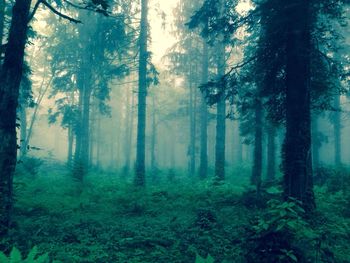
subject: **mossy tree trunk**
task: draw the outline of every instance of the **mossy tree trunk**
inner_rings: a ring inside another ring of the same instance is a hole
[[[27,38],[28,20],[31,2],[30,0],[16,0],[13,7],[11,25],[9,31],[8,42],[3,63],[1,68],[0,77],[0,167],[0,237],[6,234],[10,226],[13,203],[13,178],[16,166],[17,152],[16,124],[17,116],[17,110],[20,85],[23,73],[24,51]]]

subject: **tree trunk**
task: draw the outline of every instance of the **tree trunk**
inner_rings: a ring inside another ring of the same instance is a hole
[[[67,160],[67,166],[70,167],[71,167],[72,163],[73,151],[74,138],[74,134],[72,125],[69,125],[68,130],[68,143]]]
[[[342,152],[341,145],[341,110],[340,99],[340,95],[336,95],[334,99],[334,106],[335,110],[333,118],[334,135],[334,139],[335,163],[336,166],[341,166],[342,163],[341,158],[341,150]]]
[[[156,148],[157,130],[156,117],[155,100],[153,96],[152,98],[152,124],[151,143],[151,169],[152,179],[155,180],[157,179],[157,169],[156,152]]]
[[[78,108],[79,108],[79,118],[77,121],[75,132],[75,137],[76,145],[74,155],[74,163],[73,172],[75,179],[79,179],[79,175],[81,168],[80,158],[82,143],[81,137],[82,129],[82,123],[81,119],[82,115],[82,104],[83,106],[82,93],[83,93],[81,88],[79,88]],[[80,81],[76,82],[79,83],[79,82]]]
[[[26,110],[26,106],[24,105],[20,105],[20,144],[20,158],[24,157],[26,155],[27,151],[27,146],[26,142],[27,136],[27,121]]]
[[[30,123],[29,127],[26,133],[27,133],[26,138],[23,144],[23,148],[27,149],[26,150],[25,153],[27,153],[32,135],[33,133],[34,125],[37,119],[38,112],[41,105],[41,103],[44,97],[50,86],[53,79],[53,76],[51,76],[51,77],[45,88],[43,88],[45,78],[44,78],[40,88],[40,90],[38,98]]]
[[[262,132],[263,134],[262,119],[263,109],[261,100],[262,99],[258,98],[255,101],[255,129],[254,144],[253,165],[251,181],[256,187],[257,193],[259,196],[260,192],[261,185],[262,163]]]
[[[132,140],[133,122],[134,118],[133,114],[134,102],[134,95],[132,91],[127,90],[126,111],[125,123],[126,123],[125,127],[126,127],[125,131],[125,135],[126,141],[125,139],[124,146],[125,162],[123,172],[125,177],[128,173],[129,175],[131,158]]]
[[[197,104],[196,99],[196,90],[194,89],[192,71],[191,69],[190,75],[190,79],[189,83],[190,89],[190,108],[189,112],[190,118],[190,133],[189,154],[190,160],[189,167],[189,173],[191,176],[195,175],[196,171],[196,118]]]
[[[276,174],[276,129],[273,124],[269,124],[268,126],[267,135],[268,136],[267,141],[267,167],[267,174],[266,178],[268,182],[273,181],[275,180]]]
[[[200,179],[204,179],[207,178],[208,162],[208,144],[207,140],[208,134],[208,112],[206,100],[205,95],[206,94],[202,93],[201,100],[201,107],[200,130],[201,131],[200,138],[200,160],[199,175]],[[202,74],[202,83],[204,84],[208,82],[208,70],[209,64],[208,45],[204,40],[203,42],[203,51]]]
[[[97,168],[100,168],[101,164],[101,142],[102,144],[101,137],[102,133],[101,132],[101,116],[98,111],[97,114],[97,121],[96,138],[96,144],[97,142],[96,149],[96,164]]]
[[[216,180],[220,181],[224,180],[225,176],[225,154],[226,132],[226,107],[225,88],[225,84],[220,81],[221,87],[219,88],[222,93],[217,104],[216,128],[216,132],[215,155],[215,174]],[[218,66],[218,79],[220,79],[224,76],[225,72],[225,48],[224,44],[220,43],[219,45]]]
[[[309,210],[315,207],[312,176],[311,143],[311,128],[310,105],[310,60],[311,36],[310,28],[311,24],[311,8],[309,0],[295,0],[291,2],[284,3],[285,15],[287,19],[286,26],[287,38],[286,59],[287,63],[286,68],[286,135],[284,145],[284,194],[286,198],[291,197],[295,198],[303,202],[304,207]]]
[[[2,45],[4,37],[5,18],[5,10],[6,4],[5,0],[0,0],[0,46]],[[0,54],[0,58],[2,54],[2,52],[1,51]]]
[[[16,0],[12,12],[12,19],[9,34],[8,42],[5,54],[4,62],[1,68],[0,77],[0,166],[0,236],[7,234],[11,219],[11,213],[13,205],[13,178],[16,164],[17,154],[16,123],[16,116],[20,86],[23,70],[23,66],[25,45],[27,37],[28,19],[31,1],[29,0]]]
[[[321,144],[319,136],[318,117],[315,115],[314,115],[311,122],[312,143],[312,162],[313,168],[317,171],[318,168],[320,168],[320,159],[319,150],[321,146]]]
[[[148,0],[141,0],[141,17],[140,28],[141,28],[139,40],[139,47],[140,51],[139,58],[139,79],[138,102],[138,114],[137,137],[137,148],[135,174],[135,178],[134,183],[138,186],[145,186],[145,140],[146,118],[146,111],[147,83],[147,68],[148,54],[147,47],[148,25],[147,14],[148,16]]]

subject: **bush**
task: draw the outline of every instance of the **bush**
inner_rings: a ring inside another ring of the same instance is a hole
[[[49,263],[50,261],[48,254],[49,253],[46,253],[42,255],[38,255],[38,250],[36,246],[30,250],[30,251],[27,257],[22,259],[22,255],[20,251],[15,247],[14,246],[10,253],[11,254],[7,257],[3,252],[0,252],[0,262],[3,263]],[[54,261],[54,262],[58,263],[58,261]]]
[[[32,176],[36,176],[38,174],[39,170],[43,163],[43,162],[44,161],[39,158],[27,156],[22,158],[21,159],[17,167],[17,172],[21,174],[28,174]]]
[[[259,217],[250,230],[250,237],[248,248],[248,252],[246,256],[247,262],[256,263],[268,263],[273,262],[277,263],[310,262],[308,257],[312,248],[316,246],[318,235],[310,226],[303,217],[305,212],[301,206],[300,202],[294,199],[290,199],[285,202],[273,199],[267,203],[268,207],[265,213]]]

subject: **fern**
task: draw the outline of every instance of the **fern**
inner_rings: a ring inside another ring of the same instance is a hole
[[[12,249],[9,256],[7,256],[2,252],[0,252],[0,262],[3,263],[49,263],[50,261],[48,254],[49,253],[46,253],[42,255],[38,255],[38,250],[36,246],[34,246],[30,251],[27,257],[22,259],[22,255],[20,251],[15,247]],[[59,263],[58,261],[54,261],[51,263]]]
[[[201,257],[197,252],[196,257],[195,263],[214,263],[215,260],[214,259],[211,255],[208,255],[207,258],[205,258]]]

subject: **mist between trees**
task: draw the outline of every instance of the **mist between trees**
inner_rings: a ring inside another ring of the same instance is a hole
[[[350,252],[347,246],[350,223],[349,214],[350,114],[349,93],[349,3],[345,0],[250,0],[180,0],[170,3],[153,0],[128,1],[114,0],[71,1],[31,0],[0,1],[0,235],[5,238],[0,243],[0,261],[22,256],[17,248],[26,253],[35,245],[29,256],[44,253],[44,261],[56,258],[64,262],[348,262]],[[100,234],[112,235],[103,227],[109,222],[116,236],[113,244],[106,245]],[[63,225],[60,233],[53,231],[58,223]],[[154,236],[147,227],[156,224]],[[83,233],[86,229],[97,231],[94,235]],[[54,248],[49,246],[50,241],[55,240]]]

